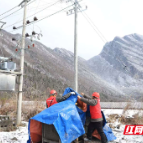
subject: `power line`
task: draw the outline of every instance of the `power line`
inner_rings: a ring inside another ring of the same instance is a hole
[[[32,1],[31,2],[27,4],[27,6],[34,2],[35,1],[37,0],[34,0]]]
[[[98,35],[100,37],[104,44],[107,42],[106,38],[104,36],[100,31],[98,28],[87,14],[85,12],[85,16],[82,10],[81,11],[80,7],[78,7],[79,10],[87,21]],[[73,2],[74,2],[74,1],[73,0]]]
[[[51,2],[46,3],[42,5],[40,5],[39,4],[38,9],[43,9],[44,7],[53,3],[53,1]],[[37,7],[31,7],[30,10],[37,9]],[[42,2],[41,0],[40,3]],[[55,0],[54,2],[56,2]]]
[[[106,42],[104,38],[103,38],[101,34],[97,31],[93,24],[91,23],[89,19],[87,19],[87,18],[83,13],[81,10],[82,15],[84,16],[87,21],[91,26],[98,36],[99,36],[105,45]]]
[[[13,12],[8,15],[7,15],[1,19],[0,20],[2,20],[8,17],[21,10],[22,8],[21,6],[21,8]],[[28,4],[26,5],[28,5],[34,2],[36,0],[34,0]],[[9,11],[11,11],[10,9]],[[5,13],[7,13],[6,11]],[[17,6],[16,5],[16,7],[17,7]],[[13,7],[13,9],[14,9],[14,8]]]
[[[34,11],[35,11],[36,8],[31,8],[33,9],[28,9],[28,11],[31,11],[29,12]],[[23,14],[23,12],[16,14],[12,15],[15,16]],[[33,0],[32,2],[27,4],[27,6],[34,2]],[[41,10],[43,8],[42,6]],[[40,8],[39,7],[39,9],[40,9]]]
[[[47,16],[46,17],[42,18],[36,22],[34,23],[37,23],[56,14],[61,12],[64,11],[66,9],[74,5],[74,4],[71,5],[70,6],[68,6],[52,14]],[[19,28],[9,32],[12,32],[18,30]],[[31,23],[26,26],[30,26],[31,24],[33,24],[33,23]],[[21,27],[20,28],[21,28]]]
[[[37,14],[47,9],[48,8],[49,8],[60,2],[60,0],[57,1],[49,6],[39,11],[34,14],[27,17],[28,18],[29,18],[35,15],[36,14]],[[4,28],[5,29],[9,27],[13,26],[18,23],[22,22],[22,20],[16,22],[15,23]]]
[[[28,18],[33,16],[45,10],[46,9],[51,7],[60,2],[60,0],[57,1],[49,6],[39,11],[32,15],[27,17]]]
[[[61,12],[70,7],[74,5],[74,4],[71,5],[66,7],[52,14],[45,17],[41,19],[34,23],[37,23],[41,21],[54,15]],[[28,26],[31,25],[30,23]]]
[[[102,36],[105,40],[107,43],[107,39],[105,37],[98,28],[91,19],[84,11],[85,14],[92,23],[96,28],[97,30]]]
[[[1,19],[0,20],[2,20],[8,17],[17,12],[21,10],[23,8],[21,8],[17,10],[4,17]]]
[[[93,22],[90,18],[86,15],[88,17],[88,20],[85,16],[85,15],[82,14],[84,13],[79,9],[83,16],[84,16],[89,23],[92,27],[94,30],[98,35],[100,37],[104,44],[106,44],[107,41],[105,37],[104,36]],[[123,61],[122,61],[117,57],[114,59],[117,60],[122,66],[123,64],[123,66],[126,72],[127,71],[129,74],[130,75],[129,71],[127,70],[127,66],[125,65]],[[108,54],[107,52],[103,51],[104,53],[113,58],[113,56]],[[97,29],[97,30],[96,31],[96,29]]]
[[[39,4],[41,1],[39,0],[38,4],[36,8],[34,16],[35,16],[36,13],[38,8]],[[34,30],[34,22],[33,24],[33,32]]]
[[[4,15],[4,14],[9,12],[19,6],[16,6],[11,9],[1,14],[0,16]]]
[[[104,44],[107,42],[106,38],[104,36],[98,28],[93,22],[89,16],[85,13],[85,16],[82,10],[78,7],[79,10],[87,21],[98,35],[100,37]],[[73,0],[73,2],[74,2],[74,1]]]
[[[55,5],[61,1],[59,0],[57,1],[51,5],[37,12],[34,12],[36,13],[30,16],[30,17],[34,16],[39,13],[45,10],[46,9],[51,7]],[[40,1],[39,0],[39,2],[40,2]]]
[[[69,8],[74,5],[76,4],[72,4],[72,5],[66,7],[52,14],[45,17],[41,19],[34,23],[37,23],[41,21],[54,15],[63,11],[68,8]],[[28,26],[32,24],[32,23],[28,25],[26,26]],[[83,0],[79,0],[81,1]]]

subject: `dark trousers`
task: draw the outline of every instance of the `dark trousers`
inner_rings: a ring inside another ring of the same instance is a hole
[[[92,138],[92,133],[93,133],[96,128],[101,137],[101,142],[103,143],[107,143],[107,140],[106,136],[103,131],[103,121],[98,121],[100,122],[90,122],[88,126],[87,138],[91,140]]]

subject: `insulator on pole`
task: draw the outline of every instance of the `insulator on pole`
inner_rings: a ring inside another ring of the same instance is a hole
[[[13,28],[13,29],[17,29],[14,25]]]
[[[37,21],[39,19],[36,17],[34,17],[34,21]]]
[[[12,38],[12,41],[16,41],[16,39],[14,38]]]
[[[33,30],[32,35],[36,35],[36,32],[34,31]]]
[[[26,24],[30,24],[30,21],[28,20],[27,19]]]
[[[27,37],[31,36],[27,33],[24,35]]]

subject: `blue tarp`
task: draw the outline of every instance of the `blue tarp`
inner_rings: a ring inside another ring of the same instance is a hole
[[[75,104],[77,101],[77,95],[81,96],[81,95],[76,92],[71,88],[66,88],[63,94],[63,96],[70,92],[74,92],[77,94],[75,95],[73,95],[69,97],[66,101],[69,100],[74,102]],[[76,106],[78,113],[82,121],[83,125],[85,124],[86,118],[86,113],[81,110],[81,109]]]
[[[112,141],[116,139],[116,138],[113,133],[111,128],[109,126],[105,125],[103,128],[103,130],[106,136],[108,141]]]
[[[33,117],[29,120],[29,126],[28,130],[29,134],[29,141],[26,143],[30,143],[30,121],[31,119],[47,124],[53,124],[58,133],[62,143],[69,143],[85,133],[83,125],[85,124],[86,116],[86,114],[80,109],[76,106],[75,105],[77,98],[78,93],[75,94],[77,95],[71,95],[67,100],[54,105],[44,110],[40,113]],[[107,128],[108,127],[104,128],[104,131],[108,139],[108,141],[114,140],[116,138],[109,127]],[[75,92],[74,90],[70,88],[66,88],[65,92],[64,92],[63,96],[68,93],[71,92]],[[105,122],[104,122],[105,124],[107,123]]]
[[[31,119],[47,124],[53,124],[58,133],[62,143],[69,143],[76,139],[77,138],[85,133],[84,129],[83,124],[85,121],[85,114],[81,109],[77,110],[77,106],[75,106],[75,104],[77,100],[77,93],[76,95],[72,95],[65,101],[61,102],[57,104],[55,104],[49,108],[48,108],[44,110],[40,113],[33,117]],[[70,92],[75,91],[70,88],[67,88],[64,93],[63,95],[64,95]],[[30,131],[29,132],[29,139],[30,137]],[[29,127],[30,125],[30,120],[29,122]],[[79,110],[80,114],[78,112]],[[29,129],[30,130],[30,126]]]
[[[69,93],[69,92],[75,92],[76,93],[76,95],[73,95],[69,97],[68,99],[66,99],[66,102],[67,100],[73,101],[75,103],[77,102],[77,95],[79,95],[78,93],[74,91],[72,88],[66,88],[63,94],[63,96]],[[81,95],[80,95],[81,96]]]

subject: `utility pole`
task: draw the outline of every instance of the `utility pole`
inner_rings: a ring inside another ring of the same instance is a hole
[[[77,46],[77,8],[78,4],[77,0],[75,0],[75,5],[74,9],[75,13],[75,19],[74,34],[74,85],[75,87],[74,88],[77,93],[78,91],[78,61]]]
[[[78,91],[78,58],[77,43],[77,20],[78,12],[81,12],[87,9],[87,5],[86,8],[83,10],[78,1],[79,0],[69,0],[66,2],[73,1],[74,3],[74,9],[70,9],[67,13],[67,15],[69,15],[74,14],[75,18],[74,25],[74,89],[77,93]]]
[[[21,122],[21,117],[22,103],[22,96],[23,82],[24,65],[24,57],[25,43],[25,38],[26,24],[26,19],[27,5],[27,0],[24,0],[20,5],[24,3],[24,11],[23,24],[22,37],[21,52],[20,63],[20,67],[21,73],[20,78],[19,82],[20,81],[18,92],[17,105],[17,120],[16,122],[18,126]]]

